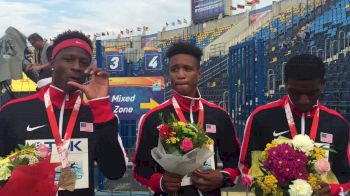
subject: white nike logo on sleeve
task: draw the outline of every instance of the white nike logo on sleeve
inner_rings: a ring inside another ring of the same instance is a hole
[[[47,125],[43,125],[34,127],[30,127],[30,125],[28,125],[26,129],[29,133],[30,132],[35,130],[46,126]]]
[[[286,133],[290,131],[288,130],[286,131],[276,133],[276,131],[273,132],[273,136],[276,137],[277,137]]]

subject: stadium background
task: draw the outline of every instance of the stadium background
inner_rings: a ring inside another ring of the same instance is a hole
[[[282,0],[265,7],[232,15],[232,10],[242,8],[242,5],[232,5],[231,1],[223,0],[192,0],[192,21],[190,26],[153,34],[113,39],[94,38],[95,48],[94,52],[98,66],[107,70],[112,78],[111,97],[115,94],[113,109],[117,106],[126,110],[119,110],[120,122],[119,132],[123,139],[123,143],[127,150],[130,161],[133,155],[136,141],[138,117],[143,113],[171,96],[171,88],[167,72],[167,60],[164,53],[172,43],[178,41],[184,41],[193,43],[202,49],[204,54],[201,64],[203,71],[202,77],[199,83],[199,88],[204,98],[219,105],[228,111],[233,120],[240,138],[242,138],[245,121],[254,108],[260,105],[280,98],[285,92],[285,87],[283,81],[283,71],[285,62],[290,56],[300,53],[309,53],[314,54],[322,58],[326,64],[326,88],[320,99],[323,104],[339,112],[350,120],[350,83],[349,79],[350,69],[348,64],[350,57],[350,0]],[[149,191],[135,182],[132,178],[130,170],[132,164],[122,180],[111,181],[104,178],[101,173],[96,172],[96,185],[97,195],[150,195]],[[36,86],[26,76],[24,79],[1,84],[0,104],[2,105],[14,96],[19,97],[34,93]],[[133,95],[145,98],[136,103],[118,101],[118,95],[132,99]],[[230,189],[224,190],[224,195],[233,195],[246,190],[240,185]],[[131,106],[138,114],[133,116],[124,115]],[[254,6],[260,2],[256,0],[248,1],[245,6]]]

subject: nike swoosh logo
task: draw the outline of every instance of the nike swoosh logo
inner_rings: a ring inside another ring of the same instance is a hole
[[[30,132],[35,130],[46,126],[47,125],[43,125],[34,127],[30,127],[30,125],[28,125],[26,129],[29,133]]]
[[[276,137],[277,137],[286,133],[290,131],[288,130],[286,131],[276,133],[276,131],[273,132],[273,136]]]

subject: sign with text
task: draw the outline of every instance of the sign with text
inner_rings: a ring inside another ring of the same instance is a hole
[[[224,14],[224,0],[193,0],[191,1],[192,11],[192,20],[193,20],[195,24],[203,22],[208,20],[215,19],[219,16],[220,13]]]
[[[76,178],[76,182],[75,189],[82,189],[89,188],[89,170],[88,147],[88,138],[71,138],[68,148],[68,160],[70,164],[70,168],[75,174]],[[56,144],[54,139],[42,139],[38,140],[26,140],[25,143],[30,145],[34,144],[38,147],[42,144],[46,145],[48,148],[52,150],[51,158],[50,163],[56,163],[59,165],[55,169],[56,173],[55,178],[55,182],[58,183],[61,172],[61,166],[60,161],[57,150]],[[64,190],[61,187],[60,190]]]
[[[162,52],[161,48],[145,47],[144,52],[145,67],[144,68],[146,77],[147,76],[160,76],[164,75],[162,57]]]
[[[127,63],[125,58],[122,52],[122,50],[116,50],[114,51],[107,51],[105,52],[104,69],[113,77],[122,76],[126,76],[128,70],[127,69]]]
[[[145,113],[150,109],[154,108],[164,101],[164,77],[127,77],[119,78],[121,77],[109,78],[110,89],[109,91],[110,99],[112,106],[112,110],[115,115],[117,115],[120,120],[137,120]]]
[[[265,15],[272,11],[272,5],[268,6],[267,6],[259,9],[253,10],[249,12],[249,23],[252,24],[259,20],[261,18]]]

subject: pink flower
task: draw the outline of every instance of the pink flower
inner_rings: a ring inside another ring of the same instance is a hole
[[[191,140],[192,139],[186,138],[184,138],[181,143],[180,145],[180,149],[184,152],[187,152],[193,149],[193,144]]]
[[[249,175],[243,175],[242,178],[242,182],[244,186],[250,186],[248,187],[252,186],[253,182],[253,177]]]
[[[51,152],[51,151],[46,145],[42,144],[38,147],[38,152],[40,157],[43,158],[45,158],[49,156]]]
[[[325,159],[321,159],[317,161],[314,166],[315,170],[320,174],[325,173],[329,171],[330,171],[330,166],[329,162]]]

